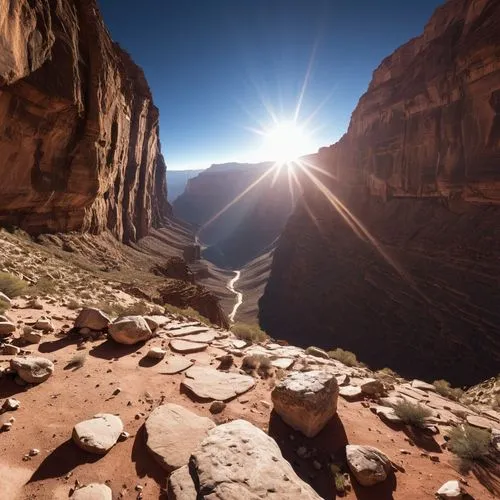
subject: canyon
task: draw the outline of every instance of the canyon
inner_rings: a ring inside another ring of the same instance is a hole
[[[327,349],[338,347],[354,351],[363,361],[380,368],[388,366],[406,375],[447,379],[456,384],[470,384],[497,374],[500,355],[499,276],[498,257],[500,250],[498,223],[500,212],[500,130],[499,126],[500,64],[500,4],[495,1],[450,0],[436,11],[422,34],[397,50],[376,69],[368,89],[353,112],[347,133],[334,145],[322,149],[309,161],[326,173],[311,170],[301,178],[305,193],[287,224],[274,255],[269,281],[259,305],[261,325],[274,336],[302,345],[316,344]],[[327,195],[318,188],[318,181],[330,191]]]

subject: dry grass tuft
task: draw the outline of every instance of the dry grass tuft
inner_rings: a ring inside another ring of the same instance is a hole
[[[87,359],[87,352],[82,352],[74,355],[71,359],[67,364],[66,367],[68,368],[72,368],[77,369],[83,367]]]
[[[450,383],[445,380],[437,380],[433,382],[433,384],[439,394],[449,399],[457,401],[461,398],[464,393],[463,389],[457,388],[452,388]]]
[[[342,363],[347,366],[352,367],[361,366],[357,359],[355,354],[349,351],[344,350],[340,348],[328,352],[328,354],[331,358],[341,362]]]
[[[23,294],[27,291],[28,287],[28,283],[14,275],[6,272],[0,272],[0,291],[4,294],[11,299]]]
[[[488,431],[468,425],[465,425],[453,428],[449,434],[448,449],[457,456],[462,459],[474,461],[486,457],[489,453],[489,449],[491,437]]]
[[[229,328],[233,334],[239,339],[244,340],[251,343],[262,342],[266,341],[269,338],[267,334],[256,325],[254,325],[243,323],[236,323]]]
[[[423,428],[426,422],[426,418],[432,415],[432,412],[427,408],[419,404],[416,404],[408,401],[404,401],[394,405],[394,410],[396,414],[405,424],[414,426],[415,427]]]

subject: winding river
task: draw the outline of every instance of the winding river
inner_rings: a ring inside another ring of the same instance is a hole
[[[235,289],[235,283],[239,280],[241,275],[241,271],[237,270],[239,271],[234,271],[235,275],[228,283],[227,288],[236,295],[236,302],[229,316],[229,321],[233,322],[238,309],[243,301],[243,294]]]

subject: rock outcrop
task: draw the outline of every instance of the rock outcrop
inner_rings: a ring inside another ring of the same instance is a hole
[[[0,4],[0,173],[0,224],[20,227],[33,234],[49,232],[80,230],[96,233],[108,229],[120,240],[130,242],[146,235],[152,226],[157,226],[170,211],[166,198],[165,165],[160,150],[158,130],[158,112],[142,70],[136,66],[127,53],[112,41],[103,23],[95,0],[63,0],[58,2],[15,0]]]
[[[353,114],[348,132],[338,143],[307,159],[329,175],[310,168],[300,172],[305,194],[288,223],[276,249],[269,282],[260,304],[260,323],[269,334],[300,345],[313,344],[326,348],[341,347],[355,352],[364,361],[378,368],[388,366],[407,376],[428,379],[444,378],[458,385],[475,383],[496,374],[500,349],[498,305],[500,301],[498,279],[500,196],[500,61],[497,54],[500,41],[500,3],[492,0],[450,0],[436,11],[421,36],[410,41],[381,63]]]

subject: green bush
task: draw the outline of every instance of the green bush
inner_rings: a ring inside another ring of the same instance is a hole
[[[437,380],[433,382],[433,384],[439,394],[450,399],[457,401],[461,398],[464,392],[461,388],[452,388],[449,382],[445,380]]]
[[[229,328],[233,334],[238,338],[245,341],[254,343],[255,342],[263,342],[268,339],[267,334],[263,331],[256,325],[252,325],[244,323],[236,323]]]
[[[486,456],[489,452],[489,448],[491,437],[488,431],[468,425],[464,425],[462,426],[453,428],[449,434],[448,449],[460,458],[468,460],[476,460]]]
[[[25,281],[21,279],[16,276],[6,272],[0,272],[0,291],[4,294],[11,299],[20,295],[26,292],[28,285]]]
[[[426,418],[432,415],[432,412],[427,408],[419,404],[417,404],[407,401],[403,401],[393,406],[395,413],[405,424],[411,425],[417,427],[424,427]]]
[[[359,363],[357,359],[355,354],[349,351],[344,350],[340,348],[328,352],[329,357],[338,361],[339,361],[345,365],[350,367],[359,366]]]

